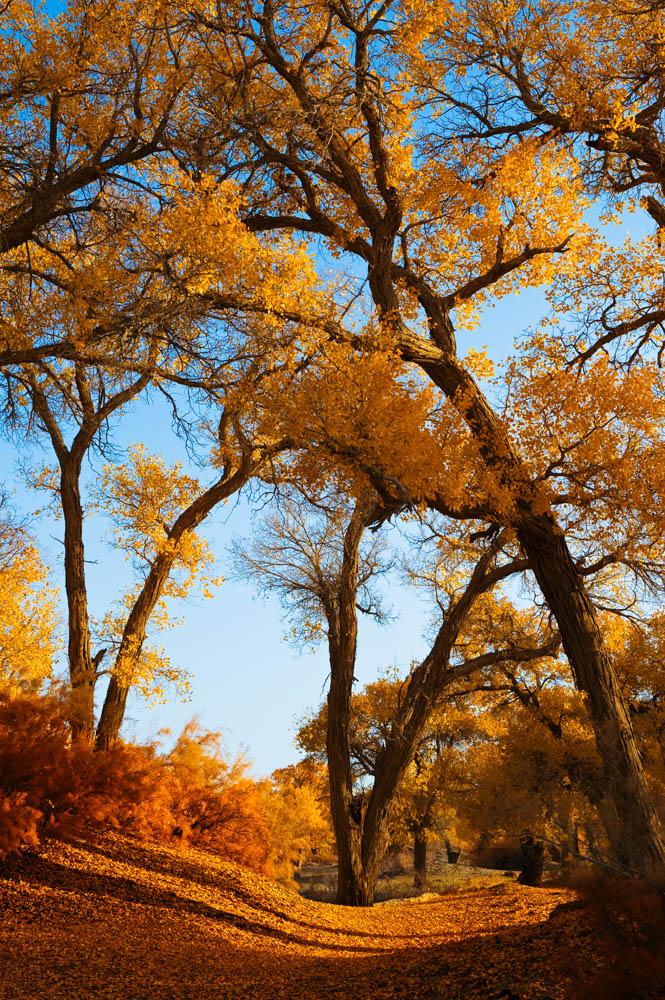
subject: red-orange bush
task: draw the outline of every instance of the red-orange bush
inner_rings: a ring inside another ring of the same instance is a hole
[[[0,858],[15,851],[20,847],[25,846],[37,847],[39,842],[38,835],[38,824],[41,817],[40,811],[27,804],[27,797],[26,793],[12,792],[8,794],[0,794]]]
[[[240,758],[229,765],[222,752],[220,734],[202,730],[194,720],[186,726],[172,750],[164,759],[173,780],[174,809],[181,835],[187,840],[213,849],[224,856],[260,871],[267,871],[271,851],[270,831],[264,812],[264,797],[262,786],[246,777],[247,764]]]
[[[201,731],[194,722],[185,728],[170,754],[162,755],[152,746],[119,743],[111,749],[97,754],[88,743],[72,743],[63,702],[55,696],[22,695],[12,698],[0,693],[0,857],[26,846],[36,847],[42,837],[86,837],[95,829],[117,829],[146,838],[169,840],[175,836],[184,841],[202,844],[226,857],[265,872],[271,851],[269,828],[263,810],[262,786],[246,777],[246,765],[240,760],[228,765],[222,753],[218,734]]]
[[[96,754],[88,744],[72,744],[63,703],[54,696],[40,697],[24,695],[12,698],[0,693],[0,853],[5,854],[26,845],[35,846],[39,837],[52,835],[64,838],[82,835],[91,826],[132,829],[144,834],[162,833],[169,828],[171,815],[163,779],[163,769],[151,748],[120,744],[106,754]]]

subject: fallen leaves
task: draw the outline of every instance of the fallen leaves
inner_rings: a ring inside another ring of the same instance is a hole
[[[569,906],[576,894],[564,889],[529,889],[513,884],[464,889],[449,895],[365,909],[354,909],[309,901],[243,868],[199,850],[155,847],[114,836],[93,845],[51,844],[43,855],[15,863],[0,882],[0,997],[15,1000],[41,997],[140,1000],[213,997],[222,1000],[347,997],[362,1000],[379,997],[466,1000],[514,995],[523,1000],[565,997],[574,967],[594,965],[592,938],[579,932],[589,923],[586,910]]]

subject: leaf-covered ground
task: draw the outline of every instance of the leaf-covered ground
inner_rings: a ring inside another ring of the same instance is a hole
[[[45,855],[10,866],[0,879],[0,997],[15,1000],[46,998],[125,1000],[212,998],[216,1000],[275,1000],[285,998],[375,1000],[379,998],[470,1000],[497,998],[528,1000],[567,997],[571,986],[596,965],[593,923],[572,892],[561,889],[528,889],[509,882],[492,886],[468,885],[447,895],[381,905],[365,911],[308,901],[259,876],[200,851],[156,848],[116,837],[96,845],[51,845]]]

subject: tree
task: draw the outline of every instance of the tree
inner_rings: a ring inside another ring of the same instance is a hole
[[[662,311],[659,234],[612,254],[589,229],[583,213],[596,191],[579,153],[587,135],[597,176],[613,193],[647,191],[646,208],[660,226],[662,93],[652,6],[604,9],[581,0],[562,12],[537,5],[451,4],[427,8],[318,2],[295,12],[287,2],[267,0],[259,10],[240,0],[226,7],[148,8],[139,2],[107,7],[74,3],[52,24],[17,3],[9,4],[10,29],[2,40],[4,142],[3,328],[9,362],[58,367],[54,357],[97,371],[110,364],[114,380],[152,378],[163,346],[179,364],[161,364],[156,376],[192,387],[190,365],[220,374],[206,319],[224,315],[235,333],[233,361],[246,357],[245,317],[262,318],[254,345],[298,375],[326,353],[344,376],[356,363],[381,384],[426,386],[464,452],[472,500],[460,488],[457,447],[440,449],[438,478],[407,434],[402,433],[399,473],[427,465],[411,483],[395,473],[394,432],[382,450],[325,430],[329,453],[362,471],[382,500],[382,515],[425,503],[482,531],[513,533],[555,619],[578,687],[586,699],[604,772],[613,855],[626,867],[639,872],[664,856],[663,840],[629,714],[587,575],[585,546],[576,533],[580,488],[566,498],[551,486],[572,449],[603,437],[597,432],[555,442],[531,434],[541,396],[524,394],[518,418],[505,391],[484,391],[488,368],[477,352],[459,352],[456,331],[472,325],[480,307],[504,293],[553,281],[573,310],[589,303],[588,323],[602,323],[600,338],[555,357],[550,337],[532,343],[534,357],[553,367],[558,388],[589,384],[587,367],[568,368],[590,346],[629,341],[626,362],[635,362],[633,337],[657,340]],[[306,240],[366,271],[366,287],[346,278],[328,295],[312,293],[314,266],[306,263]],[[90,726],[91,656],[83,647],[76,683]],[[622,494],[629,462],[603,469]],[[327,417],[346,429],[341,395]],[[616,58],[608,67],[603,52],[607,24]],[[639,549],[641,525],[633,523],[627,533]],[[614,552],[601,558],[634,561],[633,552]],[[43,285],[62,292],[45,303]],[[291,331],[300,322],[306,332],[295,343]],[[283,267],[265,267],[276,255]],[[239,287],[228,275],[243,272]]]
[[[415,749],[412,760],[401,779],[390,816],[390,839],[393,844],[404,842],[405,837],[412,840],[414,863],[414,887],[422,892],[427,887],[427,853],[429,832],[439,829],[450,816],[448,774],[450,759],[475,733],[478,727],[477,719],[465,709],[453,686],[433,708]],[[399,702],[405,682],[392,672],[383,676],[352,695],[349,749],[358,794],[362,795],[364,784],[375,777],[377,759],[390,738],[393,721],[399,714]],[[306,760],[325,759],[325,737],[327,726],[327,707],[324,703],[318,711],[303,722],[297,733],[297,744],[307,755]]]
[[[195,532],[211,511],[239,491],[260,468],[281,450],[280,442],[252,444],[240,432],[234,450],[227,424],[228,414],[224,414],[220,423],[220,447],[225,449],[225,461],[219,479],[204,490],[191,477],[181,476],[178,470],[167,470],[162,462],[146,458],[140,449],[134,452],[136,470],[107,485],[103,501],[112,507],[117,503],[115,519],[120,526],[120,537],[126,549],[132,551],[143,570],[143,581],[137,592],[128,595],[120,620],[107,619],[107,625],[116,625],[116,636],[111,638],[115,649],[115,659],[96,733],[96,747],[106,750],[119,736],[129,690],[142,678],[153,684],[156,674],[154,654],[145,662],[145,645],[149,622],[157,609],[167,618],[166,597],[184,598],[199,576],[206,590],[205,564],[210,560],[207,545]],[[175,579],[178,569],[182,579]]]
[[[433,707],[449,684],[496,662],[543,657],[559,640],[548,637],[543,645],[491,649],[458,662],[453,656],[457,641],[476,600],[523,566],[519,559],[501,561],[501,539],[484,549],[454,541],[440,558],[450,572],[445,608],[428,655],[411,670],[386,738],[375,758],[372,789],[355,793],[351,741],[351,701],[356,655],[358,611],[381,614],[368,587],[380,568],[375,540],[367,550],[362,546],[366,525],[373,519],[375,503],[367,493],[349,510],[337,504],[317,505],[313,521],[291,505],[268,523],[264,536],[247,551],[238,550],[237,561],[267,589],[278,593],[307,636],[325,635],[328,646],[331,678],[327,700],[326,753],[329,775],[331,811],[338,853],[338,902],[354,905],[372,905],[380,865],[387,846],[390,813],[400,781],[412,761]]]
[[[582,0],[561,7],[516,3],[509,13],[493,4],[457,4],[454,18],[446,11],[428,37],[427,54],[437,64],[439,59],[464,69],[457,92],[446,95],[456,109],[462,137],[469,151],[486,141],[506,143],[516,149],[535,140],[573,149],[591,195],[607,194],[614,212],[636,207],[637,199],[660,231],[665,224],[663,149],[663,93],[659,33],[664,15],[661,3],[603,4],[602,8]],[[557,304],[578,312],[574,354],[581,363],[600,352],[613,356],[619,363],[662,350],[662,333],[665,310],[659,273],[662,266],[662,236],[650,232],[615,248],[598,233],[594,239],[592,268],[571,275],[561,295],[556,295]],[[483,87],[484,107],[467,99],[469,87]]]
[[[274,434],[275,418],[265,418],[261,380],[273,377],[283,389],[290,376],[288,358],[296,331],[291,323],[275,333],[269,319],[243,323],[234,300],[261,289],[254,299],[266,309],[270,297],[283,304],[293,295],[306,296],[311,283],[299,264],[299,250],[275,245],[263,249],[238,220],[238,192],[162,176],[159,201],[142,193],[123,206],[108,206],[80,225],[77,240],[44,249],[38,275],[33,260],[12,266],[13,279],[5,301],[5,314],[16,327],[29,328],[34,336],[57,327],[86,350],[103,328],[106,352],[112,345],[118,349],[111,360],[107,352],[80,360],[38,361],[10,367],[7,372],[9,424],[43,431],[53,450],[58,471],[43,470],[36,481],[53,492],[64,519],[64,552],[72,722],[75,732],[90,739],[94,731],[94,690],[104,649],[117,645],[117,657],[100,722],[98,746],[104,749],[118,736],[130,683],[139,671],[149,619],[159,602],[175,566],[194,568],[203,551],[193,540],[195,531],[213,508],[238,490],[285,446]],[[107,448],[112,422],[149,388],[164,395],[178,420],[179,406],[195,403],[207,410],[201,434],[212,449],[211,463],[218,471],[216,481],[199,489],[192,479],[178,488],[183,507],[173,506],[167,472],[145,462],[133,488],[125,476],[124,491],[111,490],[128,533],[127,544],[141,553],[142,584],[125,609],[126,623],[107,621],[119,635],[104,636],[110,641],[93,655],[88,610],[84,546],[84,506],[81,496],[81,475],[90,454]],[[274,288],[288,270],[291,279]],[[157,493],[149,497],[151,476]]]
[[[455,84],[467,50],[436,60],[422,73],[428,35],[437,33],[436,18],[422,20],[420,10],[385,4],[358,7],[348,3],[312,5],[296,13],[286,5],[268,0],[258,14],[244,3],[198,16],[199,30],[210,54],[211,71],[223,82],[228,48],[248,71],[232,119],[222,161],[225,174],[243,178],[248,199],[247,225],[257,231],[296,230],[308,238],[325,240],[331,254],[350,255],[366,270],[367,285],[383,344],[389,344],[403,364],[416,368],[438,389],[462,418],[490,481],[491,520],[514,531],[530,568],[556,620],[575,680],[586,699],[614,811],[610,833],[616,859],[638,872],[664,859],[665,847],[629,716],[591,596],[557,512],[509,423],[493,408],[474,373],[458,354],[453,315],[459,327],[488,296],[549,280],[556,272],[580,265],[570,238],[582,226],[584,200],[574,151],[532,139],[514,148],[489,139],[476,143],[472,159],[458,138]],[[212,120],[224,120],[224,113],[211,88],[201,109]],[[485,101],[481,88],[471,94],[480,115]],[[342,326],[336,336],[354,343],[356,334]],[[446,25],[455,19],[457,6],[446,7]],[[278,100],[281,115],[270,113]]]
[[[267,795],[266,813],[271,829],[271,838],[273,847],[272,866],[273,873],[291,880],[294,870],[300,870],[304,861],[324,861],[329,857],[334,857],[333,836],[328,803],[327,776],[323,767],[309,761],[302,761],[277,770],[271,776],[271,787]]]
[[[4,276],[10,275],[17,264],[39,267],[38,258],[77,234],[82,220],[102,210],[121,208],[124,198],[137,192],[137,165],[168,150],[174,141],[176,122],[181,122],[185,88],[191,73],[184,62],[188,31],[175,10],[136,1],[111,6],[101,3],[72,2],[58,15],[12,0],[3,9],[4,29],[0,51],[0,127],[3,137],[0,171],[3,192],[0,207],[0,246]],[[76,356],[81,346],[75,339],[50,330],[44,338],[16,336],[15,329],[4,327],[0,355],[1,364]],[[97,330],[103,342],[104,329]]]
[[[234,442],[232,420],[224,410],[219,424],[218,457],[222,464],[217,480],[207,487],[154,459],[147,458],[140,450],[134,453],[135,468],[118,470],[112,486],[107,477],[104,507],[112,506],[126,551],[131,552],[142,579],[137,589],[126,598],[120,620],[113,613],[103,621],[105,646],[92,654],[84,549],[84,509],[79,492],[83,458],[94,441],[103,420],[144,387],[142,379],[106,398],[110,382],[100,377],[95,387],[96,403],[93,399],[88,371],[80,369],[76,383],[78,395],[68,394],[80,407],[80,427],[69,447],[42,384],[29,384],[35,409],[49,435],[61,469],[55,484],[42,477],[61,508],[64,522],[65,584],[68,603],[68,651],[71,692],[71,716],[74,733],[90,739],[94,732],[94,694],[104,656],[110,648],[116,653],[97,732],[97,746],[103,750],[117,740],[130,687],[142,677],[146,681],[154,680],[155,656],[146,658],[145,643],[151,615],[167,596],[182,597],[192,585],[208,559],[207,548],[195,531],[214,507],[236,493],[262,465],[282,448],[280,441],[250,442],[239,428]],[[172,576],[179,571],[185,578],[178,583]],[[58,384],[55,378],[49,387],[51,394]]]

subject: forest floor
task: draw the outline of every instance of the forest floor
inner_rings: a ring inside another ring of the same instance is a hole
[[[51,844],[44,853],[9,865],[0,874],[0,997],[4,1000],[40,1000],[46,998],[125,1000],[292,1000],[403,998],[407,1000],[544,1000],[586,995],[580,985],[599,967],[594,921],[573,891],[562,888],[528,889],[508,880],[494,884],[470,882],[449,893],[396,901],[361,910],[310,901],[260,876],[201,851],[150,846],[119,837],[106,837],[97,844]]]

